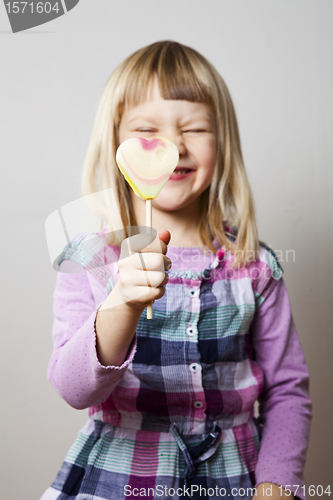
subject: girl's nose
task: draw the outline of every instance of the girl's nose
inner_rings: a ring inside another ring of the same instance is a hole
[[[173,134],[173,136],[169,139],[177,146],[179,153],[180,156],[184,156],[186,153],[186,148],[184,139],[182,135],[183,134]]]

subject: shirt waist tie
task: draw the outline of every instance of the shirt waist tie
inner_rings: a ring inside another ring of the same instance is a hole
[[[217,425],[215,425],[214,430],[201,442],[197,445],[190,449],[188,449],[179,432],[175,424],[173,424],[172,431],[173,435],[178,446],[183,455],[185,462],[185,488],[187,488],[187,480],[190,476],[195,474],[197,465],[207,459],[213,455],[216,449],[216,445],[221,432],[221,428]]]

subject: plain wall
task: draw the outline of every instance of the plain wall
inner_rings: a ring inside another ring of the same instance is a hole
[[[196,48],[213,63],[226,81],[234,101],[239,121],[244,157],[256,204],[261,239],[279,251],[294,316],[310,371],[314,415],[306,471],[307,485],[328,485],[332,479],[332,322],[332,209],[333,67],[333,2],[326,0],[241,1],[237,0],[82,0],[71,12],[49,23],[15,35],[11,33],[4,5],[0,4],[1,100],[1,266],[1,368],[2,372],[1,451],[1,498],[37,500],[54,479],[69,448],[87,417],[87,411],[72,410],[53,390],[46,379],[47,364],[51,353],[52,299],[56,276],[49,259],[44,228],[45,220],[53,211],[79,197],[79,179],[100,95],[107,79],[116,66],[133,51],[157,40],[172,39]]]

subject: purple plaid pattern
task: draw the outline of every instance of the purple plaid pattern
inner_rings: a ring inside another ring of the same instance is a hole
[[[245,269],[235,270],[231,267],[233,257],[230,253],[219,250],[207,269],[201,272],[170,270],[165,296],[154,303],[154,318],[147,321],[145,310],[139,321],[135,340],[126,363],[120,369],[115,383],[108,396],[101,403],[90,405],[89,420],[69,452],[55,481],[43,496],[43,500],[89,500],[116,500],[126,498],[138,498],[132,491],[141,492],[139,497],[152,498],[203,498],[199,496],[172,495],[172,489],[190,487],[217,488],[215,495],[207,494],[209,498],[220,498],[218,491],[225,491],[229,499],[252,498],[251,492],[237,494],[233,488],[252,488],[255,483],[255,469],[257,463],[261,429],[253,415],[253,407],[264,384],[263,371],[255,361],[251,335],[251,325],[256,312],[267,300],[282,276],[282,270],[273,252],[261,244],[259,258]],[[83,266],[91,277],[92,293],[91,310],[84,310],[86,322],[92,325],[99,302],[103,301],[117,281],[118,271],[119,248],[107,246],[105,232],[97,235],[81,235],[67,246],[58,261],[59,267],[63,261],[73,261]],[[186,476],[186,458],[216,429],[221,429],[215,444],[201,453],[193,475]],[[183,447],[172,432],[175,425]],[[157,487],[164,488],[163,495]]]

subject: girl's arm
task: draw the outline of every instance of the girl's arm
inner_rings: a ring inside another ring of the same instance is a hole
[[[165,256],[170,235],[169,231],[161,231],[152,243],[145,247],[145,252],[140,256],[136,253],[118,261],[119,274],[117,282],[109,296],[97,277],[105,270],[93,266],[87,267],[88,271],[73,259],[89,263],[95,246],[84,248],[77,243],[69,246],[69,260],[64,260],[60,266],[54,298],[54,309],[55,319],[53,329],[54,350],[49,365],[49,380],[57,392],[74,408],[81,409],[93,406],[97,406],[106,400],[120,380],[134,355],[136,343],[135,332],[140,317],[147,304],[162,297],[165,291],[164,285],[169,281],[165,269],[170,269],[171,261]],[[151,285],[147,287],[147,279]]]
[[[54,312],[53,337],[54,349],[49,363],[48,376],[50,383],[66,402],[75,408],[82,409],[99,404],[107,399],[116,385],[117,385],[134,356],[136,345],[136,338],[129,342],[129,347],[127,355],[120,366],[104,366],[100,361],[97,354],[95,325],[97,313],[100,305],[107,297],[95,278],[77,263],[72,261],[63,261],[59,270],[68,272],[58,272],[56,288],[54,294]],[[101,303],[96,305],[96,299]]]
[[[311,416],[311,402],[309,398],[309,376],[304,356],[292,316],[289,297],[282,277],[277,283],[273,291],[257,311],[251,327],[255,360],[264,372],[264,385],[259,398],[260,408],[260,421],[262,425],[262,439],[256,471],[256,484],[268,482],[284,486],[293,492],[295,496],[304,499],[304,482],[303,473],[308,442]]]

